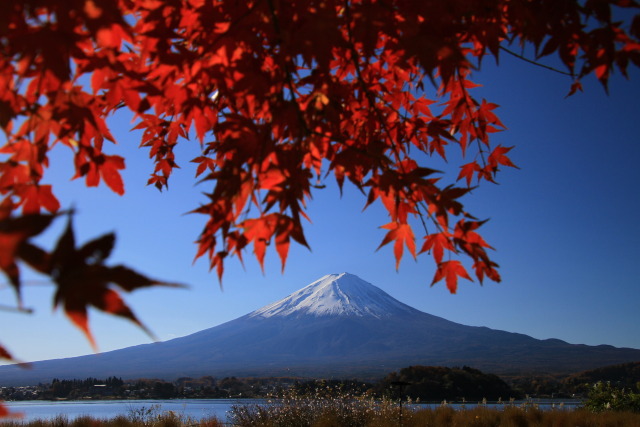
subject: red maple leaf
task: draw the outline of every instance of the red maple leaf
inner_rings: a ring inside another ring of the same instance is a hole
[[[495,169],[501,164],[507,166],[516,167],[507,155],[505,154],[515,147],[504,147],[499,145],[495,147],[495,148],[489,156],[487,161],[488,165],[489,165]]]
[[[472,280],[463,265],[458,260],[452,260],[450,261],[446,261],[438,264],[438,268],[431,284],[431,286],[445,278],[447,287],[451,293],[455,294],[457,290],[458,277],[462,277],[472,282]]]
[[[406,246],[414,258],[416,257],[415,237],[412,229],[409,224],[403,223],[392,222],[380,227],[382,228],[390,230],[385,236],[378,249],[391,242],[394,241],[394,254],[396,261],[396,269],[398,269],[403,254],[404,246]]]
[[[458,180],[465,178],[468,187],[473,179],[474,175],[481,171],[481,168],[477,162],[473,160],[473,162],[463,165],[457,179]]]
[[[441,263],[444,253],[445,249],[449,251],[455,251],[455,248],[452,242],[450,236],[446,233],[442,232],[440,233],[433,233],[425,237],[425,241],[420,252],[420,253],[428,251],[433,250],[433,257],[437,264]]]

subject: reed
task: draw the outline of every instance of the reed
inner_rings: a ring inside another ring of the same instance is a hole
[[[536,408],[508,407],[500,409],[478,407],[471,409],[456,410],[447,406],[442,406],[435,409],[426,409],[414,411],[405,409],[401,412],[398,408],[377,412],[371,412],[363,419],[342,417],[327,407],[316,413],[296,418],[294,424],[292,418],[281,417],[279,413],[267,414],[263,412],[259,418],[246,417],[236,420],[234,425],[238,427],[343,427],[424,427],[428,426],[439,427],[467,426],[474,427],[590,427],[605,427],[640,426],[640,414],[629,412],[618,412],[594,413],[585,409],[567,410],[557,409],[544,411]]]

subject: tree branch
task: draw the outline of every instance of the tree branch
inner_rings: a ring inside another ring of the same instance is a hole
[[[576,74],[563,71],[558,69],[532,60],[527,58],[522,55],[518,54],[503,46],[500,46],[499,48],[513,56],[533,65],[564,75],[566,75],[575,78]]]

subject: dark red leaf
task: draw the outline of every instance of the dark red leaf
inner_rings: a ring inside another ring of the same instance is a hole
[[[0,219],[0,268],[8,277],[18,297],[19,304],[21,304],[20,293],[20,274],[16,259],[19,255],[22,245],[30,238],[39,234],[46,229],[57,215],[35,214],[30,214],[19,217]]]
[[[115,237],[112,233],[100,237],[89,242],[77,250],[75,246],[75,238],[70,217],[66,228],[45,267],[58,287],[54,296],[54,306],[63,305],[65,311],[74,324],[82,330],[95,349],[96,343],[90,331],[88,320],[88,307],[92,306],[104,312],[129,319],[151,335],[150,331],[141,323],[121,298],[116,290],[112,289],[114,285],[128,292],[139,288],[159,285],[177,287],[181,285],[154,280],[123,266],[110,267],[102,265],[113,249]],[[36,264],[43,255],[34,248],[30,248],[28,258]]]

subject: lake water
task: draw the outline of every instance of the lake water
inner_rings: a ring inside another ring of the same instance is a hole
[[[4,402],[9,408],[12,413],[20,413],[24,416],[20,419],[25,422],[41,419],[49,419],[62,415],[71,420],[81,416],[88,415],[94,418],[105,419],[152,409],[155,414],[171,411],[178,415],[190,418],[194,420],[201,420],[212,417],[216,417],[223,422],[229,422],[228,413],[234,405],[267,403],[261,399],[185,399],[183,400],[117,400],[109,401],[105,400],[89,401],[26,401]],[[543,401],[532,400],[527,403],[536,405],[542,409],[573,409],[580,403],[576,401],[547,400]],[[469,402],[465,404],[458,403],[450,404],[454,409],[473,408],[478,404]],[[412,404],[412,408],[435,408],[441,404]],[[503,404],[490,403],[485,406],[497,408],[504,407]],[[525,402],[513,402],[517,405],[523,404]]]
[[[263,402],[262,400],[210,399],[186,399],[184,400],[118,400],[108,401],[104,400],[94,401],[25,401],[5,402],[12,413],[22,413],[21,421],[30,421],[38,419],[50,419],[62,414],[71,420],[84,415],[88,415],[92,417],[102,419],[111,418],[121,415],[128,415],[134,412],[153,408],[155,414],[171,411],[179,415],[198,420],[214,417],[227,422],[227,413],[233,405]]]

